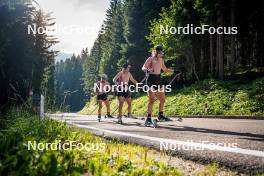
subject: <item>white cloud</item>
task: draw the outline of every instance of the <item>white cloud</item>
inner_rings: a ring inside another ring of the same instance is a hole
[[[103,21],[105,17],[105,12],[109,5],[109,0],[37,0],[43,10],[46,12],[53,12],[51,17],[54,17],[57,24],[64,28],[64,27],[68,28],[72,25],[75,25],[83,29],[88,27],[89,28],[93,28],[94,30],[88,33],[72,33],[70,34],[58,33],[57,36],[60,43],[53,47],[65,53],[76,53],[76,54],[80,53],[81,49],[85,47],[91,48],[97,36]]]

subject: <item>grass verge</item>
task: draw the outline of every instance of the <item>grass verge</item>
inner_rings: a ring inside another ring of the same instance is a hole
[[[231,81],[221,81],[209,79],[200,82],[191,86],[178,89],[166,95],[166,99],[164,111],[166,115],[170,116],[185,115],[264,115],[264,78],[259,78],[252,81],[243,81],[239,80]],[[146,110],[147,106],[148,98],[145,93],[140,96],[133,99],[133,115],[146,115]],[[94,96],[79,113],[84,114],[90,114],[97,106],[96,99]],[[112,112],[117,108],[118,104],[116,97],[111,97],[111,110]],[[158,100],[154,106],[154,114],[158,114]],[[127,113],[127,108],[125,105],[124,110],[124,114]],[[96,109],[92,114],[97,114]],[[105,113],[105,108],[103,108],[103,112]],[[114,114],[118,113],[116,111]]]
[[[0,134],[0,175],[80,175],[84,174],[89,175],[158,175],[162,176],[169,175],[182,175],[180,170],[166,163],[161,162],[155,158],[158,152],[138,145],[127,144],[117,141],[109,141],[93,135],[86,131],[72,127],[70,127],[63,123],[48,119],[41,120],[36,116],[24,111],[10,111],[7,116],[1,117],[2,128]],[[93,144],[94,146],[98,144],[105,144],[104,147],[92,147],[92,150],[80,150],[76,147],[71,150],[52,150],[51,148],[40,150],[28,150],[29,145],[28,141],[39,143],[52,143],[61,144],[73,141],[84,144]]]

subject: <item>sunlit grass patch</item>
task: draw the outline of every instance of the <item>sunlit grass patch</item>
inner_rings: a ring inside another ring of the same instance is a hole
[[[0,156],[1,160],[0,165],[0,175],[48,175],[52,174],[57,175],[80,175],[84,174],[97,175],[176,175],[182,175],[180,171],[175,167],[173,167],[166,163],[164,163],[157,159],[157,151],[139,145],[123,143],[123,142],[115,140],[109,140],[93,135],[86,130],[68,126],[67,124],[59,122],[46,118],[44,120],[40,120],[38,116],[33,116],[25,111],[22,113],[15,111],[11,111],[7,117],[14,116],[13,121],[6,125],[6,128],[0,132]],[[105,147],[104,150],[96,150],[90,151],[84,150],[79,150],[75,148],[71,150],[53,150],[49,149],[41,150],[28,150],[28,141],[35,141],[38,143],[53,143],[59,140],[61,144],[71,141],[75,141],[79,143],[105,143]]]
[[[264,78],[260,78],[253,81],[246,83],[241,84],[241,83],[234,81],[221,81],[209,79],[185,88],[179,89],[167,94],[165,105],[164,112],[167,116],[188,115],[263,115],[264,105],[264,89],[263,91],[264,83]],[[147,113],[148,95],[147,97],[146,93],[140,96],[133,99],[132,108],[132,114],[139,116],[145,116]],[[97,106],[95,97],[93,97],[92,101],[88,102],[86,106],[79,112],[82,114],[90,114]],[[118,103],[117,98],[111,96],[111,111],[113,112],[118,107]],[[158,107],[159,101],[156,101],[154,105],[153,112],[154,116],[158,114]],[[125,103],[124,110],[124,114],[128,113],[127,112],[127,108]],[[105,113],[105,108],[103,108],[103,113]],[[96,109],[93,114],[97,113]],[[118,114],[116,110],[114,114]]]

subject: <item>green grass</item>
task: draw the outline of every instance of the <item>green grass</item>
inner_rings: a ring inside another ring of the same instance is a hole
[[[210,164],[207,166],[202,170],[196,172],[195,175],[198,176],[213,176],[217,175],[217,173],[219,169],[219,167],[217,163],[213,163],[211,164]]]
[[[62,123],[48,119],[40,120],[39,117],[35,116],[27,112],[20,110],[11,111],[5,116],[0,118],[3,125],[0,132],[0,175],[79,175],[83,174],[96,175],[131,175],[135,176],[140,175],[161,175],[159,176],[174,175],[179,176],[183,174],[176,168],[166,163],[156,160],[157,156],[163,157],[158,152],[139,145],[127,144],[117,141],[110,141],[93,135],[87,131],[68,126],[64,123]],[[105,147],[104,150],[87,151],[88,150],[78,150],[77,148],[73,148],[73,150],[28,150],[27,145],[28,141],[33,141],[47,143],[57,142],[64,143],[68,140],[85,144],[86,143],[105,143]]]
[[[238,80],[234,81],[221,81],[208,79],[196,84],[176,90],[166,95],[166,101],[164,110],[165,114],[169,116],[184,115],[264,115],[264,78],[258,78],[258,79],[251,81]],[[146,110],[147,106],[148,98],[145,93],[143,95],[133,99],[133,115],[146,115]],[[91,101],[87,103],[85,107],[79,112],[82,114],[90,114],[97,106],[95,97],[93,97]],[[113,112],[117,106],[117,100],[115,97],[111,97],[111,108]],[[158,114],[158,100],[154,106],[154,114]],[[126,114],[127,108],[125,105],[124,110]],[[208,107],[206,112],[205,108],[206,103]],[[105,113],[105,108],[103,108],[103,112]],[[97,110],[93,113],[96,114]]]

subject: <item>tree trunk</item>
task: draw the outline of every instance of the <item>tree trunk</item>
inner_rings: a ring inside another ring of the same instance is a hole
[[[232,76],[234,72],[234,70],[236,57],[235,44],[235,35],[231,35],[231,50],[230,65],[230,70]],[[232,0],[231,3],[231,27],[234,27],[235,25],[235,10],[236,0]]]
[[[202,39],[200,51],[200,66],[201,74],[201,78],[204,78],[205,74],[206,76],[205,63],[205,55],[204,57],[205,54],[204,49],[205,45],[204,44],[203,39]]]
[[[210,36],[210,65],[211,77],[215,76],[214,75],[214,69],[215,71],[214,66],[214,52],[213,54],[214,50],[214,46],[213,42],[214,38],[212,34]]]
[[[263,61],[264,59],[264,48],[263,50],[264,46],[264,3],[262,0],[261,3],[259,6],[258,14],[257,29],[257,67],[258,67],[262,68],[264,65]]]
[[[217,34],[216,37],[216,54],[215,63],[216,61],[215,66],[215,76],[218,77],[219,71],[219,46],[218,48],[219,42],[219,38]]]
[[[217,57],[218,63],[218,78],[222,80],[224,79],[224,50],[223,41],[224,43],[223,38],[223,34],[217,34],[217,46],[218,52],[216,53],[218,53]],[[217,23],[219,27],[223,26],[223,13],[222,0],[218,0],[218,4],[217,17]]]
[[[194,57],[194,48],[192,47],[190,47],[190,50],[186,50],[187,55],[190,59],[190,64],[191,68],[190,72],[191,70],[191,75],[195,77],[195,79],[199,82],[200,80],[196,70],[196,65]]]

